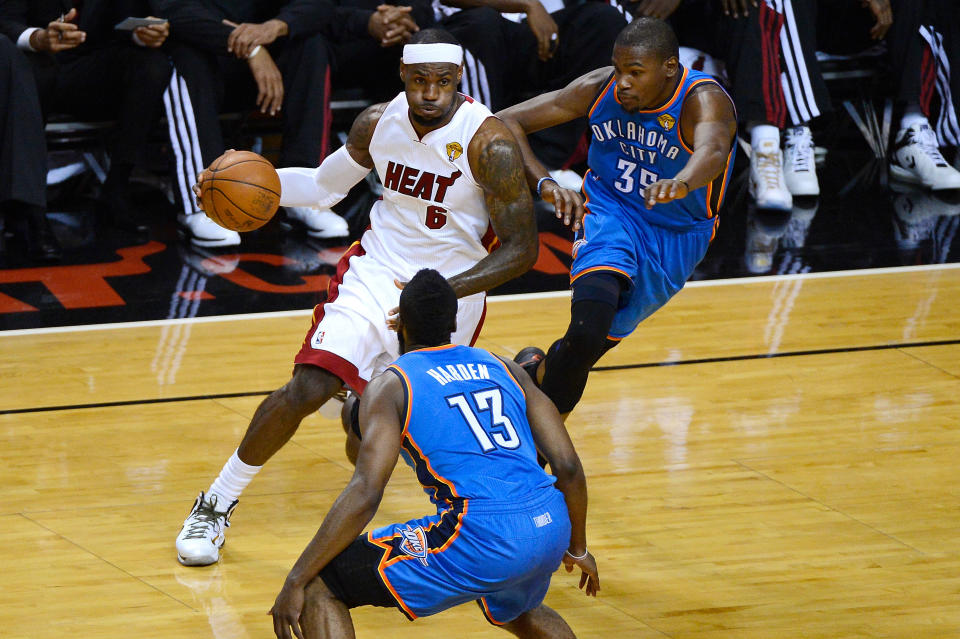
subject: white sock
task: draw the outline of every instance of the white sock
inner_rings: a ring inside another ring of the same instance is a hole
[[[925,117],[920,109],[919,105],[913,104],[908,104],[900,123],[901,129],[906,129],[916,124],[929,123],[926,117]]]
[[[224,466],[219,475],[211,485],[207,493],[207,500],[212,495],[217,495],[216,509],[224,513],[233,502],[237,499],[253,478],[263,466],[252,466],[244,463],[239,457],[236,450]]]
[[[750,130],[751,144],[751,148],[759,148],[761,141],[772,140],[778,149],[780,145],[780,131],[776,126],[770,125],[756,125]]]

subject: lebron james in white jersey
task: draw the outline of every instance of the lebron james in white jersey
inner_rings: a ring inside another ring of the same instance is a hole
[[[209,489],[199,495],[177,538],[178,560],[185,565],[205,565],[218,562],[226,526],[240,494],[263,464],[293,436],[301,421],[347,385],[359,394],[368,381],[399,355],[397,335],[388,328],[389,313],[398,306],[400,290],[395,282],[406,282],[421,268],[434,268],[447,278],[460,300],[454,344],[472,344],[484,319],[484,292],[525,272],[536,261],[538,241],[531,196],[525,179],[521,153],[510,131],[486,107],[455,91],[462,72],[462,49],[447,32],[430,29],[418,32],[404,50],[400,73],[406,90],[389,103],[369,107],[354,121],[346,145],[327,157],[318,168],[281,168],[282,205],[328,207],[339,201],[374,168],[384,186],[383,198],[371,209],[369,230],[342,257],[328,289],[328,300],[316,308],[312,326],[297,357],[292,380],[266,398],[258,408],[240,444]]]

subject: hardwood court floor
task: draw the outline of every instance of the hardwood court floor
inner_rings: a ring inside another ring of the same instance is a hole
[[[602,591],[595,601],[577,591],[574,577],[558,572],[546,601],[566,617],[581,638],[959,637],[960,633],[960,314],[960,268],[935,267],[837,276],[748,280],[689,287],[603,360],[568,425],[587,470],[590,493],[589,540],[601,568]],[[313,416],[251,485],[234,517],[221,565],[201,569],[181,567],[175,560],[173,539],[198,489],[205,489],[239,439],[262,395],[284,381],[309,318],[303,315],[0,335],[0,637],[272,637],[267,613],[290,566],[351,474],[336,419]],[[510,355],[529,343],[548,344],[566,325],[568,298],[548,297],[492,301],[481,345]],[[472,604],[410,624],[397,611],[365,609],[354,613],[359,637],[506,637],[486,624]],[[407,468],[400,465],[374,523],[406,519],[429,509]]]

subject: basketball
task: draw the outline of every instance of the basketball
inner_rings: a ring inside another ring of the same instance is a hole
[[[204,211],[209,218],[222,227],[239,232],[251,231],[262,226],[272,218],[279,206],[281,188],[279,176],[271,163],[260,155],[247,151],[231,151],[222,156],[209,168],[212,175],[200,183],[201,201]]]

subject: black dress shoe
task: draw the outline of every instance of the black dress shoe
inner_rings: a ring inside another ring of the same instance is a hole
[[[105,222],[118,229],[139,235],[146,235],[150,228],[138,221],[133,214],[133,210],[125,193],[119,192],[105,192],[98,203],[98,208]]]
[[[32,260],[44,262],[56,262],[62,258],[62,251],[51,226],[43,210],[29,215],[26,221],[26,242],[28,254]]]

